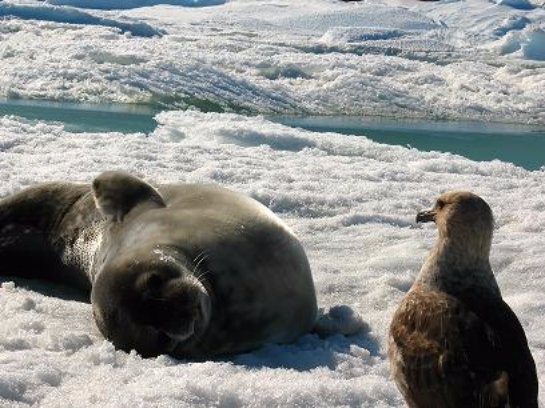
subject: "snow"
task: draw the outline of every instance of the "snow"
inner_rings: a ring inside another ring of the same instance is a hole
[[[545,124],[545,72],[541,34],[545,26],[545,9],[541,7],[522,7],[523,1],[497,4],[490,0],[425,2],[394,0],[347,2],[335,0],[316,0],[311,3],[282,0],[212,0],[196,2],[185,0],[139,0],[127,1],[51,0],[45,3],[33,0],[5,0],[0,4],[1,15],[9,15],[0,26],[0,97],[98,103],[114,102],[151,105],[170,109],[191,107],[214,112],[338,115],[371,115],[414,118],[479,120]]]
[[[523,54],[528,58],[536,60],[545,60],[545,31],[541,29],[535,29],[527,34],[527,42],[522,47]]]
[[[389,376],[385,339],[393,311],[412,283],[437,234],[432,225],[415,225],[415,212],[428,207],[441,192],[452,189],[472,190],[487,200],[495,212],[496,224],[491,261],[505,300],[513,307],[526,331],[541,381],[540,404],[545,406],[545,300],[544,293],[545,169],[531,172],[501,161],[475,162],[453,155],[378,144],[369,139],[293,129],[267,120],[258,114],[374,115],[432,119],[456,119],[545,124],[545,10],[540,2],[490,0],[423,2],[408,0],[345,2],[334,0],[293,1],[289,0],[134,0],[130,1],[50,0],[5,0],[0,2],[0,98],[137,104],[163,108],[153,134],[71,133],[60,125],[0,115],[0,198],[38,182],[54,180],[90,181],[105,169],[123,169],[152,182],[216,183],[250,195],[278,214],[301,238],[311,262],[320,306],[347,328],[366,326],[356,335],[304,336],[292,345],[267,345],[253,352],[218,361],[178,361],[166,356],[144,360],[134,353],[118,351],[98,333],[89,306],[77,293],[47,283],[0,277],[0,407],[282,407],[401,407],[405,405]],[[323,320],[325,330],[337,323]]]
[[[141,22],[132,23],[97,17],[75,9],[66,7],[56,7],[42,6],[22,5],[0,4],[0,17],[13,17],[24,20],[36,20],[54,22],[66,24],[86,25],[112,27],[119,30],[120,33],[129,33],[135,36],[146,37],[159,36],[162,32],[154,28],[145,23]]]
[[[496,226],[491,262],[506,301],[511,305],[524,325],[541,379],[545,378],[545,304],[544,291],[545,171],[530,172],[500,161],[477,163],[458,156],[377,144],[365,138],[317,133],[286,127],[259,117],[226,114],[172,111],[158,114],[158,128],[153,134],[68,133],[61,125],[27,121],[14,117],[0,117],[0,197],[37,182],[49,180],[89,181],[105,169],[123,168],[152,182],[184,182],[217,183],[250,195],[271,208],[301,237],[311,264],[320,306],[349,326],[358,323],[348,307],[361,315],[368,328],[353,336],[336,335],[324,338],[308,334],[291,345],[267,345],[257,351],[218,361],[196,362],[177,361],[167,356],[143,360],[137,354],[117,351],[99,335],[92,318],[90,305],[51,285],[2,277],[0,296],[0,406],[81,407],[273,407],[277,406],[324,407],[404,407],[404,403],[390,378],[386,353],[386,333],[394,309],[409,287],[437,236],[433,226],[415,225],[415,212],[428,207],[443,190],[464,189],[476,192],[488,201],[495,212]],[[542,390],[539,398],[543,406],[545,395]]]
[[[509,6],[517,9],[526,10],[533,9],[534,7],[532,3],[527,0],[495,0],[496,4]]]
[[[227,0],[120,0],[50,0],[46,0],[46,3],[54,5],[61,5],[82,8],[110,10],[121,9],[129,9],[143,7],[147,7],[159,5],[169,5],[191,7],[204,7],[224,4]]]

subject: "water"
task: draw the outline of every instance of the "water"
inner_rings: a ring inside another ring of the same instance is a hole
[[[110,132],[133,133],[139,132],[148,133],[154,130],[157,125],[153,118],[158,111],[145,106],[116,104],[106,105],[67,103],[44,101],[12,100],[0,100],[0,116],[7,115],[13,115],[35,120],[58,122],[62,123],[67,131],[74,132]]]
[[[513,163],[529,170],[535,170],[545,166],[545,127],[479,122],[448,122],[382,119],[377,118],[329,117],[278,117],[273,119],[283,124],[319,132],[334,132],[353,135],[361,135],[380,143],[395,145],[409,146],[422,151],[430,151],[451,152],[478,161],[488,161],[496,159]]]
[[[334,132],[353,135],[361,135],[381,143],[408,146],[424,151],[437,151],[454,153],[479,161],[485,161],[497,159],[513,163],[529,170],[535,170],[545,166],[545,127],[537,127],[476,122],[444,122],[401,120],[355,117],[309,117],[273,116],[268,119],[290,126],[321,132]],[[153,118],[158,110],[146,106],[124,105],[96,105],[40,101],[0,100],[0,115],[15,115],[34,120],[53,121],[63,123],[68,132],[112,132],[133,133],[138,132],[149,133],[155,129],[156,123]]]

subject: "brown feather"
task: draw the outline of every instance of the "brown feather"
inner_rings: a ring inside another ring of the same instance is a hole
[[[389,355],[393,377],[409,406],[415,408],[537,408],[538,385],[535,364],[531,355],[523,329],[514,313],[502,299],[488,261],[493,225],[492,213],[484,200],[470,193],[450,192],[441,196],[432,210],[419,213],[418,221],[435,221],[439,230],[439,240],[423,266],[415,283],[395,312],[390,329]]]

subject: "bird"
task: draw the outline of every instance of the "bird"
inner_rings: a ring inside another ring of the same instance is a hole
[[[417,213],[416,223],[435,222],[438,230],[438,238],[411,288],[399,305],[393,316],[389,331],[388,352],[392,377],[409,407],[416,408],[538,408],[538,382],[535,365],[524,330],[515,314],[503,299],[489,262],[494,224],[493,214],[485,200],[472,192],[452,191],[440,195],[432,209]]]

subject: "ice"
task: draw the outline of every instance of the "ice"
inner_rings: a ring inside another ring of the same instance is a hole
[[[372,115],[413,118],[485,120],[545,124],[545,97],[541,89],[545,79],[539,33],[545,28],[545,9],[538,7],[526,9],[497,4],[488,0],[427,2],[396,0],[345,2],[334,0],[316,0],[311,3],[282,0],[245,0],[188,2],[184,0],[111,2],[83,0],[51,0],[57,5],[30,0],[4,0],[0,5],[4,15],[11,14],[0,26],[0,97],[100,103],[114,102],[150,105],[167,109],[193,108],[209,112],[310,114],[323,115]],[[91,9],[92,4],[105,10]]]
[[[15,283],[10,281],[6,281],[8,282],[2,282],[1,288],[4,290],[9,291],[15,289]]]
[[[3,3],[0,6],[0,17],[12,17],[24,20],[31,20],[46,21],[67,24],[87,25],[111,27],[118,29],[122,33],[129,33],[135,36],[144,37],[161,36],[161,30],[158,30],[143,22],[126,22],[105,18],[98,17],[72,8],[51,7],[45,6],[18,5]]]
[[[425,31],[443,27],[440,23],[419,13],[408,10],[403,7],[391,7],[379,4],[365,3],[358,7],[346,8],[347,7],[319,12],[313,12],[311,7],[308,12],[301,15],[289,16],[277,18],[273,20],[275,25],[293,30],[322,33],[326,30],[337,27],[395,28],[405,30],[421,30]]]
[[[530,22],[530,20],[523,16],[508,16],[504,21],[501,26],[494,30],[494,34],[498,36],[504,36],[510,32],[524,29]]]
[[[333,133],[320,134],[279,125],[263,118],[228,114],[172,111],[158,115],[159,128],[152,134],[69,133],[60,125],[28,121],[13,117],[0,117],[0,197],[37,182],[56,180],[90,181],[104,169],[122,168],[153,183],[166,182],[217,183],[250,195],[277,213],[301,239],[310,260],[320,305],[347,328],[355,324],[362,329],[352,336],[333,335],[322,338],[310,333],[291,345],[267,345],[256,351],[221,360],[201,362],[178,361],[166,356],[144,360],[134,353],[117,352],[99,333],[93,321],[90,304],[54,296],[51,288],[3,277],[0,292],[0,406],[81,407],[206,407],[215,406],[260,407],[295,406],[332,407],[404,407],[404,403],[390,378],[386,353],[386,333],[394,309],[411,284],[437,235],[433,225],[419,226],[413,221],[417,211],[428,208],[441,192],[451,189],[473,190],[487,200],[495,213],[496,223],[491,262],[506,301],[512,306],[525,328],[541,381],[545,374],[545,308],[544,239],[545,219],[545,171],[530,172],[502,161],[474,162],[458,156],[378,144],[363,137],[344,136]],[[543,390],[539,401],[545,403]]]
[[[522,47],[522,51],[524,56],[530,59],[537,60],[545,60],[545,32],[543,29],[535,28],[534,29],[526,33],[526,43]]]
[[[203,7],[223,4],[228,0],[46,0],[46,3],[54,5],[61,5],[70,6],[82,8],[110,10],[121,9],[129,9],[143,7],[147,7],[159,5],[169,5],[191,7]]]
[[[530,10],[534,8],[533,4],[527,0],[495,0],[496,4],[501,5],[512,7],[517,9],[526,10]]]

